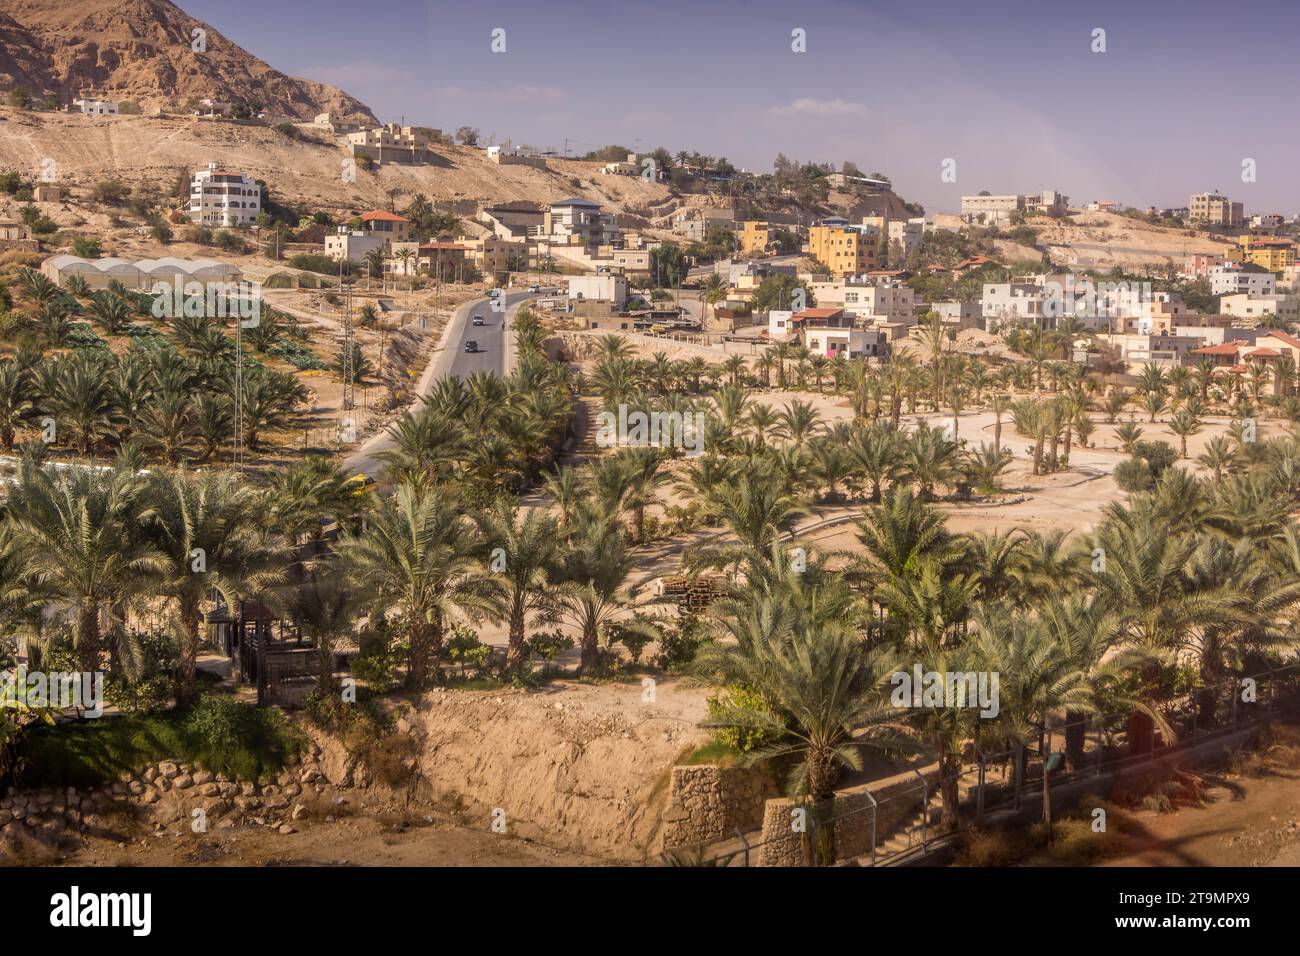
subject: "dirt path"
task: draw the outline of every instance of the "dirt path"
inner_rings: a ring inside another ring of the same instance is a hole
[[[1135,849],[1124,856],[1105,862],[1105,866],[1300,866],[1300,769],[1259,778],[1232,779],[1232,787],[1214,787],[1206,793],[1207,804],[1166,814],[1144,811],[1133,815],[1141,829],[1129,837]]]

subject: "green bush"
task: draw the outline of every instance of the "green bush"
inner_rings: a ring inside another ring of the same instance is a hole
[[[166,758],[195,763],[215,773],[222,773],[243,781],[278,772],[298,757],[304,741],[278,710],[241,703],[230,698],[205,697],[188,713],[112,716],[29,728],[21,742],[17,763],[10,777],[18,787],[96,787]]]
[[[719,720],[730,708],[763,711],[768,709],[761,694],[743,686],[733,685],[726,688],[722,694],[706,699],[709,720]],[[715,727],[710,730],[715,740],[736,752],[743,753],[771,742],[770,736],[759,730],[735,727]]]

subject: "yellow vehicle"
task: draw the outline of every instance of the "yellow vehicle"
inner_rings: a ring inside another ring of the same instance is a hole
[[[352,491],[353,495],[359,497],[367,494],[375,483],[375,479],[363,473],[358,473],[348,479],[346,483],[356,485],[356,489]]]

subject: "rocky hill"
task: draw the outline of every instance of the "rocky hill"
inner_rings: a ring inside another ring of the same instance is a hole
[[[38,97],[52,93],[66,103],[85,91],[139,103],[144,108],[178,109],[191,99],[208,99],[259,106],[273,113],[305,119],[325,111],[357,119],[376,120],[368,107],[335,86],[286,76],[166,0],[0,0],[0,91],[22,86]],[[202,30],[203,52],[194,51],[195,30]]]

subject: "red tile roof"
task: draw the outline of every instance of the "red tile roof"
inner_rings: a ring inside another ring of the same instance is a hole
[[[410,220],[399,215],[380,210],[373,210],[362,214],[360,218],[364,221],[381,221],[404,222],[410,222]]]
[[[841,314],[844,310],[841,308],[808,308],[792,316],[793,319],[832,318]]]
[[[1256,348],[1243,354],[1245,358],[1258,357],[1262,358],[1275,357],[1280,357],[1281,353],[1274,349],[1265,347],[1263,348]]]
[[[1263,337],[1268,337],[1277,339],[1294,348],[1300,349],[1300,340],[1281,330],[1267,330]]]
[[[1237,346],[1231,343],[1223,343],[1214,346],[1204,347],[1193,350],[1194,354],[1219,355],[1236,355],[1237,351]]]

